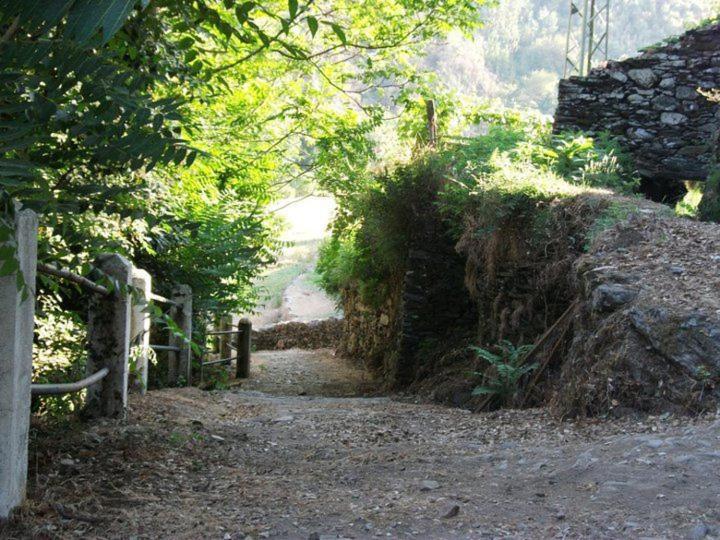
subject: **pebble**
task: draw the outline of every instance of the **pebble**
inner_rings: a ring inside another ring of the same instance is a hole
[[[448,519],[456,517],[459,513],[460,509],[459,505],[454,505],[449,509],[443,517],[444,519]]]
[[[690,540],[700,540],[704,538],[709,534],[709,530],[706,524],[701,522],[694,526],[689,536]]]
[[[432,480],[426,480],[422,482],[421,492],[422,491],[429,491],[434,490],[439,488],[440,486],[439,482]]]

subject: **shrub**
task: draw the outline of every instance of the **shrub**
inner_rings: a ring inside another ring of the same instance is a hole
[[[538,237],[538,243],[545,239],[544,205],[556,199],[575,196],[584,192],[606,188],[625,193],[632,192],[639,183],[628,160],[614,141],[605,136],[592,138],[577,134],[552,135],[550,124],[535,118],[506,114],[482,117],[486,134],[473,138],[456,138],[435,152],[421,154],[410,163],[400,165],[375,175],[370,182],[363,176],[358,192],[348,193],[338,199],[339,212],[334,224],[332,240],[321,249],[318,270],[323,288],[336,295],[347,286],[358,287],[366,297],[382,298],[385,284],[403,270],[407,249],[420,230],[435,226],[441,217],[443,231],[454,244],[467,232],[469,215],[476,235],[483,236],[510,222]]]
[[[716,167],[708,176],[704,186],[703,195],[698,207],[698,217],[703,221],[712,221],[720,223],[720,167]]]
[[[620,193],[628,194],[636,191],[639,186],[639,178],[635,172],[630,157],[624,152],[616,141],[606,134],[602,134],[594,138],[578,133],[564,133],[557,135],[546,133],[538,140],[530,141],[520,148],[518,154],[527,158],[534,164],[543,169],[551,170],[569,182],[577,185],[594,188],[608,188]]]
[[[685,182],[688,190],[682,199],[675,204],[675,214],[680,217],[693,218],[697,218],[699,213],[699,206],[702,200],[703,194],[703,190],[701,186],[698,186],[699,183],[693,182]]]

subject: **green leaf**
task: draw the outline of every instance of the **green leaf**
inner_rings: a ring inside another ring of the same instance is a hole
[[[180,50],[184,50],[188,49],[195,43],[195,39],[193,37],[189,36],[185,36],[179,40],[177,44],[177,45]]]
[[[123,25],[133,8],[136,0],[113,0],[101,22],[101,24],[103,31],[103,42],[107,43],[113,36]]]
[[[339,25],[335,23],[331,23],[331,27],[333,31],[339,39],[343,45],[347,45],[347,38],[345,33],[343,29]]]
[[[249,14],[252,9],[256,4],[252,1],[248,1],[236,7],[236,18],[240,24],[244,24],[249,18]]]
[[[77,0],[72,6],[68,15],[65,30],[67,36],[82,43],[86,42],[96,34],[101,27],[103,43],[107,43],[122,26],[134,7],[136,0]]]
[[[0,276],[7,276],[15,274],[19,269],[19,265],[17,260],[14,257],[9,259],[5,259],[1,262],[3,262],[2,267],[0,267]]]
[[[315,17],[309,16],[306,19],[307,24],[310,32],[313,37],[315,36],[318,30],[319,25],[318,21]]]
[[[288,0],[288,9],[291,21],[293,18],[294,20],[297,15],[298,9],[298,1],[296,0]]]

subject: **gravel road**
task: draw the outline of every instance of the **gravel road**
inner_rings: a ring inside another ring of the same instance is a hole
[[[479,414],[423,403],[401,396],[357,397],[358,380],[368,395],[374,389],[355,367],[327,352],[288,351],[257,354],[253,381],[227,390],[170,389],[133,397],[128,420],[78,424],[36,431],[31,451],[31,498],[18,519],[0,531],[0,536],[11,538],[335,539],[340,538],[720,538],[720,420],[713,418],[648,417],[630,420],[561,422],[540,409]]]

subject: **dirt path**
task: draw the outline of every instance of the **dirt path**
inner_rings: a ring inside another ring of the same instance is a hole
[[[282,236],[282,240],[290,244],[280,255],[278,263],[268,273],[261,282],[272,298],[250,316],[254,327],[258,329],[282,322],[296,321],[303,322],[342,316],[335,300],[329,297],[316,283],[315,267],[321,242],[329,235],[328,226],[334,216],[335,204],[331,197],[313,197],[279,201],[278,215],[285,220],[287,227]]]
[[[283,321],[293,321],[306,322],[334,317],[341,317],[342,313],[337,307],[337,302],[329,296],[312,281],[313,270],[316,260],[311,265],[307,267],[306,272],[296,278],[283,293]]]
[[[150,392],[146,397],[134,396],[128,421],[100,421],[45,433],[31,445],[31,497],[22,519],[0,533],[6,537],[178,539],[313,538],[704,538],[720,534],[720,423],[717,419],[648,418],[630,421],[562,423],[537,410],[475,415],[459,410],[383,397],[329,397],[372,391],[372,383],[358,369],[326,352],[286,351],[255,356],[253,380],[226,391],[203,392],[193,388]]]

